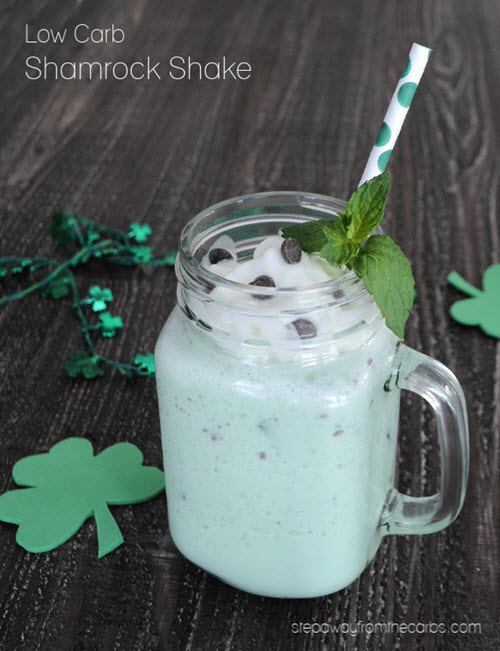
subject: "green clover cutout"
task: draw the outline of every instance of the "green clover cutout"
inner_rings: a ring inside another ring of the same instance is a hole
[[[479,290],[464,279],[461,275],[454,271],[449,274],[447,278],[449,283],[471,297],[455,302],[450,309],[450,315],[461,324],[472,326],[479,326],[484,333],[492,337],[500,339],[500,264],[494,264],[486,269],[483,275],[483,291]]]
[[[111,290],[107,288],[102,288],[94,284],[89,290],[89,296],[85,301],[91,304],[93,312],[99,312],[103,311],[107,309],[107,304],[113,300],[113,296]]]
[[[150,226],[146,224],[142,224],[135,222],[130,225],[128,233],[129,238],[134,240],[139,243],[143,243],[147,241],[149,237],[152,233],[152,230]]]
[[[148,500],[164,490],[164,474],[159,468],[143,465],[143,455],[135,445],[126,442],[114,444],[95,456],[90,442],[83,438],[72,437],[65,439],[54,445],[48,453],[34,455],[23,458],[14,465],[12,474],[16,485],[28,487],[9,491],[0,496],[0,520],[17,525],[16,542],[29,552],[38,553],[52,550],[69,540],[80,528],[85,520],[93,516],[96,523],[99,559],[124,543],[123,536],[108,506],[139,503]]]
[[[133,360],[133,364],[138,367],[141,374],[147,376],[151,376],[155,374],[155,369],[154,354],[150,353],[145,355],[139,354],[136,355]]]
[[[64,365],[64,369],[70,378],[76,378],[80,376],[86,379],[93,379],[99,376],[102,376],[104,372],[102,368],[100,358],[96,356],[89,355],[85,352],[81,351],[77,351],[69,356]]]

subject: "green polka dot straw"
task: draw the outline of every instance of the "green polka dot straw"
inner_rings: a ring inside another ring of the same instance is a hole
[[[386,168],[396,142],[423,73],[433,50],[413,42],[405,68],[394,92],[383,122],[369,157],[359,184],[360,185],[381,173]]]

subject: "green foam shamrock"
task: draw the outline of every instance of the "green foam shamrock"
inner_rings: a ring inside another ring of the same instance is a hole
[[[143,243],[147,241],[149,237],[152,233],[152,230],[150,226],[146,224],[142,224],[135,222],[130,225],[128,233],[129,238],[133,239],[139,243]]]
[[[9,491],[0,496],[0,520],[19,525],[16,536],[17,543],[29,552],[38,553],[54,549],[70,539],[79,529],[87,518],[94,516],[96,524],[98,543],[98,558],[103,557],[123,543],[123,536],[107,505],[141,503],[160,493],[164,488],[164,473],[157,468],[143,465],[143,456],[135,445],[125,442],[112,445],[94,457],[92,444],[84,438],[73,437],[65,439],[54,445],[48,453],[28,456],[14,464],[12,475],[17,485],[30,487]]]
[[[483,275],[483,291],[478,289],[466,281],[461,275],[454,271],[449,274],[447,279],[450,284],[471,297],[455,302],[450,309],[450,314],[455,320],[464,325],[479,326],[484,333],[492,337],[500,339],[500,264],[494,264],[486,269]]]
[[[146,376],[150,376],[155,374],[155,365],[153,352],[145,355],[139,354],[136,355],[133,360],[133,364],[138,367],[139,371]]]
[[[81,351],[77,351],[69,356],[64,365],[64,369],[71,378],[75,378],[80,376],[86,379],[93,379],[99,376],[102,376],[104,371],[102,369],[100,357],[95,355],[89,355],[85,352]]]

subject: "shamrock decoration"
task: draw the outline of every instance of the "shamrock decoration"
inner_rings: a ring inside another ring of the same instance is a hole
[[[152,233],[152,230],[150,226],[146,224],[142,224],[135,222],[130,225],[128,233],[129,238],[134,240],[139,243],[143,243],[147,241],[149,237]]]
[[[95,456],[90,442],[83,438],[72,437],[65,439],[54,445],[48,453],[28,456],[14,464],[12,475],[17,485],[30,487],[9,491],[0,496],[0,520],[19,525],[16,536],[17,543],[29,552],[38,553],[52,550],[70,539],[79,529],[87,518],[93,516],[96,522],[99,559],[123,544],[123,536],[107,505],[131,504],[145,501],[159,494],[164,488],[164,473],[157,468],[143,465],[143,456],[136,446],[127,442],[114,444]]]
[[[152,261],[153,257],[153,253],[151,248],[147,246],[131,246],[130,249],[134,257],[134,261],[139,264],[146,264]]]
[[[29,268],[32,264],[32,260],[29,258],[21,258],[16,266],[15,266],[11,269],[11,273],[16,274],[17,274],[21,273]]]
[[[29,278],[27,286],[5,293],[0,293],[0,307],[25,298],[35,293],[56,299],[66,298],[72,307],[86,350],[77,352],[69,356],[64,365],[67,374],[72,378],[92,379],[104,374],[106,368],[114,369],[127,378],[154,376],[154,360],[152,355],[137,355],[134,361],[122,361],[99,353],[96,343],[97,332],[106,338],[114,337],[117,331],[122,329],[124,324],[120,316],[108,313],[108,305],[114,299],[111,290],[97,285],[91,286],[86,297],[82,299],[77,282],[76,270],[83,265],[98,259],[113,265],[139,266],[144,270],[175,266],[176,251],[169,251],[159,256],[155,256],[151,247],[143,245],[153,232],[149,225],[133,222],[127,230],[122,230],[98,223],[78,213],[62,211],[53,215],[50,233],[54,243],[69,247],[69,256],[64,261],[49,257],[29,258],[22,256],[0,256],[0,291],[12,283],[23,284]],[[97,322],[88,319],[88,309],[99,316]]]
[[[87,235],[86,237],[87,243],[91,244],[95,242],[100,239],[100,236],[98,232],[94,230],[90,229],[87,231]]]
[[[51,236],[55,244],[59,244],[66,246],[73,243],[76,239],[75,232],[76,221],[73,214],[68,212],[58,212],[53,217],[52,223],[49,230]]]
[[[71,378],[75,378],[80,376],[86,379],[93,379],[104,374],[101,366],[100,357],[96,355],[89,355],[82,351],[77,351],[69,356],[64,365],[64,369]]]
[[[89,297],[84,301],[91,304],[93,312],[100,312],[106,310],[107,304],[113,300],[113,296],[111,290],[107,288],[102,288],[94,284],[89,290]]]
[[[69,276],[59,276],[55,278],[49,283],[44,291],[44,296],[53,298],[58,299],[68,295],[70,290],[70,281]]]
[[[466,281],[461,275],[454,271],[449,274],[447,279],[450,284],[471,297],[456,302],[451,306],[450,314],[457,321],[465,325],[478,325],[484,333],[492,337],[500,339],[500,264],[494,264],[486,269],[483,275],[483,291],[478,289]]]
[[[145,355],[139,354],[136,355],[133,360],[133,364],[138,367],[139,371],[144,375],[150,376],[155,374],[155,365],[153,352]]]
[[[123,328],[123,322],[120,316],[114,316],[107,312],[103,312],[99,316],[101,323],[102,336],[109,338],[114,337],[116,333],[116,330]]]

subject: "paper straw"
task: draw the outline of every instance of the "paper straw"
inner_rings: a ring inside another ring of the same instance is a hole
[[[375,143],[372,149],[359,184],[360,185],[384,171],[391,156],[392,152],[426,66],[433,50],[413,42],[406,66],[394,92]]]

